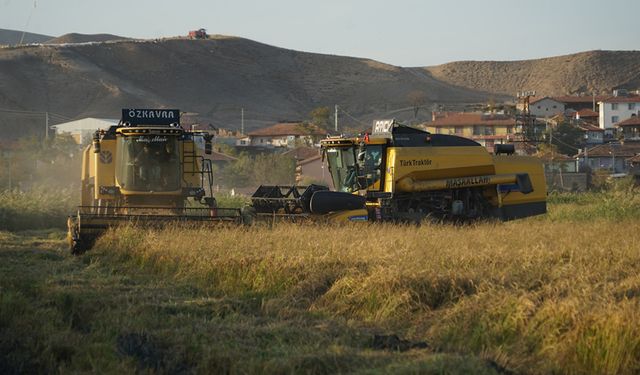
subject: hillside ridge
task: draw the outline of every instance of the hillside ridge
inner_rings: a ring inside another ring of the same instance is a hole
[[[281,120],[307,119],[311,110],[318,107],[340,105],[342,123],[360,128],[368,126],[373,118],[394,118],[404,121],[428,121],[432,109],[442,105],[449,110],[461,110],[468,104],[512,100],[517,91],[535,90],[541,95],[559,95],[589,91],[608,92],[613,88],[640,88],[640,51],[593,51],[541,59],[514,61],[462,61],[428,67],[399,67],[370,59],[296,51],[234,36],[214,35],[205,40],[190,40],[184,37],[138,40],[107,34],[84,35],[71,33],[52,40],[62,43],[0,47],[0,109],[56,113],[70,119],[89,117],[115,118],[122,107],[177,107],[192,114],[190,121],[232,129],[240,128],[240,113],[243,109],[246,131],[266,126]],[[0,113],[0,127],[19,125],[19,130],[42,129],[41,121]],[[424,93],[418,117],[414,118],[413,105],[409,94],[417,91]]]
[[[584,93],[609,93],[614,88],[640,89],[640,51],[616,51],[594,50],[579,53],[529,60],[507,61],[460,61],[422,68],[438,79],[451,84],[513,96],[520,90],[535,90],[542,95],[566,95]]]

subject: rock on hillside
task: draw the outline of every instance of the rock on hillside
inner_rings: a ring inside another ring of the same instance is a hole
[[[219,36],[206,40],[171,39],[151,41],[122,41],[106,43],[30,46],[0,49],[0,107],[36,111],[49,111],[73,118],[89,116],[115,118],[123,107],[175,107],[194,113],[198,120],[229,128],[239,127],[241,107],[245,109],[245,123],[248,130],[281,120],[305,119],[314,107],[338,104],[354,116],[413,116],[406,94],[415,90],[425,91],[428,102],[449,103],[484,102],[488,95],[474,90],[459,88],[438,80],[425,72],[388,65],[365,59],[299,52],[271,46],[240,38]],[[404,107],[405,112],[392,110]]]
[[[510,95],[523,90],[534,90],[543,95],[561,95],[595,91],[600,92],[609,92],[613,88],[640,89],[640,51],[590,51],[576,54],[541,59],[517,61],[464,61],[423,68],[435,78],[454,85]]]

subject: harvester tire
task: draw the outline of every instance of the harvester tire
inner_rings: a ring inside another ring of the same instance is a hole
[[[83,241],[79,239],[80,240],[72,240],[70,244],[70,251],[72,255],[80,255],[86,252],[87,248]]]
[[[89,244],[79,233],[79,228],[77,223],[73,217],[69,217],[67,223],[68,227],[67,240],[69,247],[70,253],[74,255],[78,255],[82,254],[91,247],[87,245]]]

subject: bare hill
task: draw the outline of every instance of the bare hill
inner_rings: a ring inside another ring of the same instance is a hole
[[[614,88],[622,88],[635,89],[640,88],[640,51],[591,51],[575,54],[541,59],[518,61],[463,61],[423,68],[435,78],[454,85],[510,95],[523,90],[534,90],[543,95],[560,95],[594,91],[601,92],[609,92]]]
[[[32,111],[50,111],[72,118],[91,116],[117,118],[122,107],[176,107],[195,114],[194,120],[237,129],[240,122],[240,109],[244,108],[247,129],[268,125],[278,120],[307,118],[312,108],[338,104],[352,116],[364,122],[359,124],[351,118],[343,116],[343,121],[356,125],[368,124],[369,118],[381,116],[413,116],[407,94],[415,90],[425,91],[428,103],[461,103],[486,101],[488,94],[456,87],[438,80],[425,71],[397,67],[365,59],[299,52],[275,47],[240,38],[219,36],[206,40],[171,39],[152,41],[124,41],[101,43],[30,46],[0,49],[0,107]],[[0,113],[0,127],[12,126],[12,134],[17,133],[16,121],[23,127],[29,124],[26,119],[3,119]],[[42,129],[42,119],[30,125]]]
[[[12,30],[0,29],[0,45],[17,45],[23,37],[23,31]],[[42,43],[54,37],[45,35],[32,33],[28,33],[24,33],[24,38],[22,43],[26,44],[31,43]]]
[[[103,42],[110,41],[123,40],[130,39],[123,37],[119,36],[110,34],[89,34],[69,33],[59,37],[53,38],[48,40],[43,43],[50,44],[80,43],[95,42]]]

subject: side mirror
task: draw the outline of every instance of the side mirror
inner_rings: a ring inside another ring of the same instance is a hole
[[[209,155],[212,154],[212,136],[208,134],[206,134],[204,135],[205,145],[205,154]]]
[[[92,142],[94,153],[100,153],[101,150],[100,145],[100,141],[98,132],[96,132],[93,137]]]

